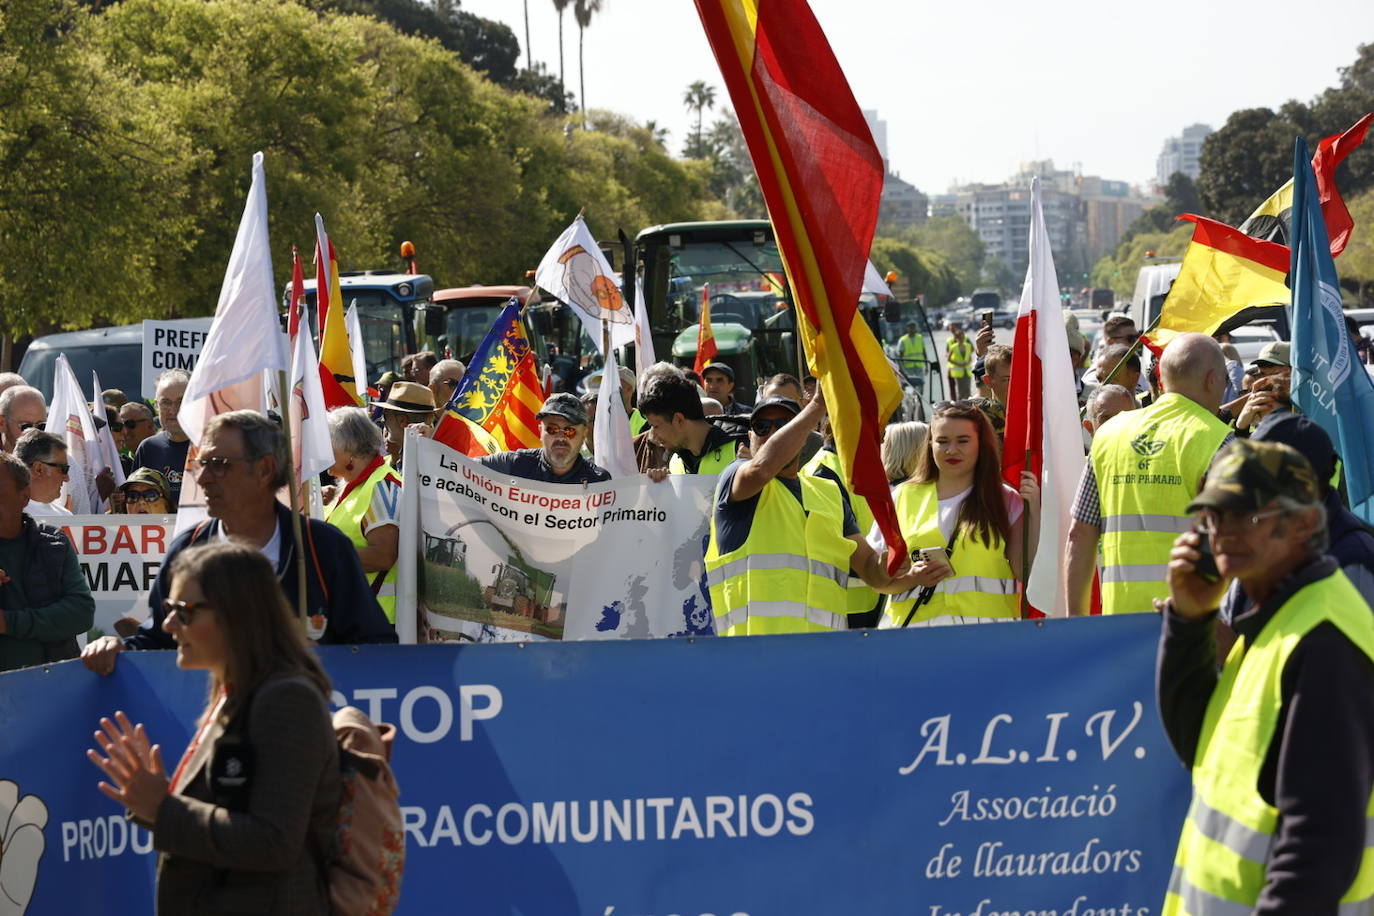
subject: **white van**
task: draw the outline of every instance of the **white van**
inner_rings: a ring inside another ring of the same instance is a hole
[[[1182,261],[1181,257],[1171,259],[1151,258],[1140,268],[1130,306],[1129,312],[1137,329],[1143,332],[1159,314],[1163,303],[1180,271]]]

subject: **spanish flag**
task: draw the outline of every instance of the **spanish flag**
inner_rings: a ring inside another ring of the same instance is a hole
[[[337,257],[331,240],[326,233],[321,215],[317,213],[315,217],[317,234],[317,246],[315,256],[317,310],[319,327],[319,361],[321,381],[326,408],[331,409],[343,406],[361,406],[354,375],[351,349],[345,323],[345,315],[339,283]]]
[[[706,367],[714,360],[718,353],[718,349],[710,322],[709,305],[709,283],[704,283],[702,287],[697,346],[694,364],[694,370],[699,378]]]
[[[889,570],[896,571],[907,555],[879,455],[883,427],[901,401],[898,380],[857,306],[876,223],[885,168],[865,120],[825,36],[805,0],[696,0],[696,5],[745,137],[797,304],[798,324],[810,368],[824,391],[844,477],[853,493],[866,497],[889,547]]]
[[[1158,351],[1177,335],[1188,332],[1211,334],[1228,331],[1261,316],[1265,310],[1287,306],[1290,296],[1285,281],[1289,266],[1289,249],[1285,246],[1251,237],[1230,226],[1192,214],[1183,214],[1179,219],[1194,222],[1194,232],[1177,277],[1162,307],[1159,324],[1145,336],[1152,349]]]

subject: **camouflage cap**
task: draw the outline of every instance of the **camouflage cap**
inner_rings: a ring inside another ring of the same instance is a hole
[[[1006,423],[1006,409],[1001,403],[992,398],[976,397],[970,399],[969,403],[983,412],[987,417],[994,431],[999,435],[1004,434]]]
[[[1211,508],[1244,512],[1257,510],[1279,497],[1287,497],[1306,505],[1320,501],[1318,481],[1308,460],[1294,448],[1280,443],[1239,439],[1226,448],[1216,459],[1208,473],[1202,490],[1187,508],[1188,512]]]

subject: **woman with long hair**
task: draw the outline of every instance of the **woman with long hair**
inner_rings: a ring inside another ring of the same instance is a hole
[[[88,756],[110,780],[99,784],[100,791],[125,807],[135,821],[151,831],[158,851],[156,910],[159,915],[241,912],[281,914],[325,914],[330,911],[325,866],[331,847],[340,790],[338,751],[327,706],[331,686],[281,591],[269,561],[257,549],[235,542],[220,542],[185,549],[173,564],[164,628],[177,642],[177,666],[210,672],[207,702],[195,736],[169,777],[158,745],[152,744],[142,724],[134,725],[122,711],[102,721]]]
[[[881,627],[991,621],[1019,618],[1019,582],[1022,578],[1023,512],[1029,512],[1029,557],[1035,554],[1040,493],[1033,474],[1023,473],[1019,493],[1002,482],[999,442],[989,421],[980,409],[962,401],[938,405],[933,414],[926,441],[912,477],[892,490],[898,518],[922,587],[914,594],[889,598]]]

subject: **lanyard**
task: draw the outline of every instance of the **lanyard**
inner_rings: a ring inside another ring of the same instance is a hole
[[[227,691],[222,688],[220,697],[212,711],[205,719],[185,751],[172,777],[171,786],[176,787],[184,771],[202,740],[205,733],[213,722],[217,719],[223,708],[227,699]]]

